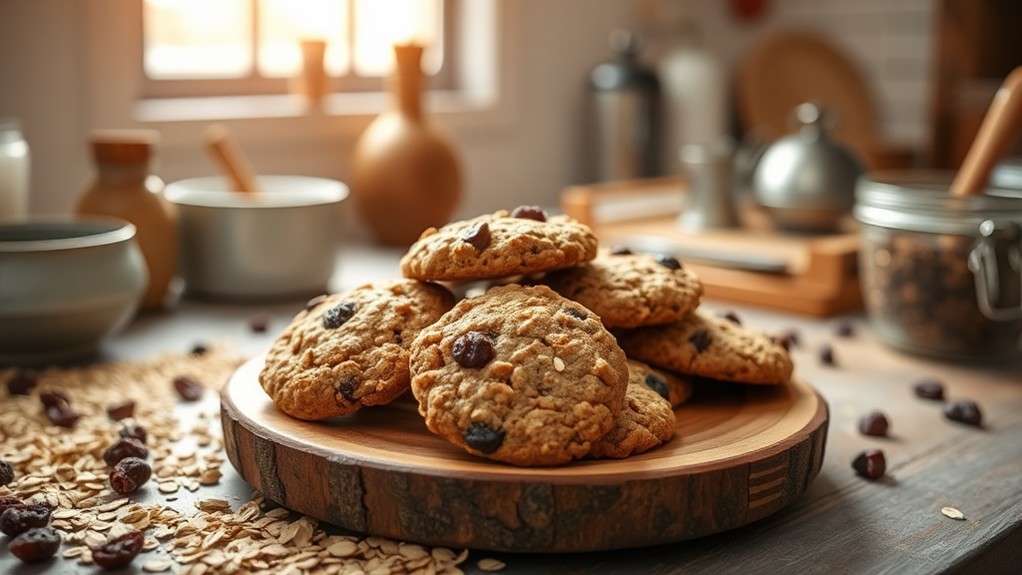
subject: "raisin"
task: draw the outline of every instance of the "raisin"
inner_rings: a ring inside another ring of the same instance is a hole
[[[192,346],[190,353],[194,356],[202,356],[208,353],[209,349],[208,345],[202,342],[198,342]]]
[[[10,395],[28,395],[35,388],[38,383],[38,376],[34,372],[24,371],[18,371],[6,382],[7,388]]]
[[[491,244],[491,233],[487,222],[480,222],[468,230],[462,238],[462,240],[470,244],[479,251],[485,250]]]
[[[304,307],[304,311],[308,312],[317,307],[326,300],[328,296],[325,294],[321,294],[314,297],[307,301]]]
[[[944,387],[941,381],[932,378],[928,378],[919,381],[914,386],[915,395],[921,398],[940,401],[944,400]]]
[[[542,222],[547,222],[547,215],[545,211],[539,207],[534,205],[527,206],[523,205],[516,208],[512,211],[511,216],[515,218],[524,219],[530,219]]]
[[[669,400],[669,392],[666,381],[654,374],[647,374],[644,380],[644,382],[647,386],[665,399]]]
[[[147,430],[142,426],[136,423],[129,423],[122,426],[118,433],[121,438],[133,438],[144,444],[147,442]]]
[[[202,397],[204,390],[203,386],[195,379],[186,375],[175,376],[172,382],[175,389],[180,397],[186,401],[197,401]]]
[[[69,407],[71,402],[70,398],[64,390],[55,387],[51,387],[40,391],[39,398],[44,407],[61,407],[59,408]]]
[[[578,308],[572,307],[565,307],[564,309],[565,313],[577,319],[581,320],[585,320],[589,319],[589,314],[584,310]]]
[[[861,418],[859,422],[859,430],[863,435],[872,436],[886,436],[889,428],[889,421],[882,412],[874,410]]]
[[[110,539],[100,545],[91,548],[93,561],[99,566],[105,569],[115,569],[122,568],[130,564],[141,551],[144,543],[144,534],[140,531],[134,530]]]
[[[656,258],[657,263],[666,267],[673,270],[678,270],[682,269],[682,265],[680,261],[676,258],[672,256],[660,254]]]
[[[113,467],[120,461],[125,458],[130,457],[145,459],[148,455],[148,451],[144,444],[137,439],[122,437],[115,443],[108,448],[103,454],[103,459],[109,467]]]
[[[466,368],[479,368],[485,366],[494,356],[493,342],[489,335],[478,331],[470,331],[457,338],[452,347],[452,355],[459,365]]]
[[[883,451],[877,449],[861,451],[852,462],[852,466],[858,475],[873,480],[879,479],[885,474],[886,468],[886,463]]]
[[[797,347],[800,343],[800,338],[798,332],[793,329],[788,329],[773,337],[774,341],[783,347],[788,351],[790,351],[792,347]]]
[[[612,247],[610,251],[610,255],[631,255],[634,253],[629,247],[621,245],[617,245]]]
[[[839,322],[838,322],[834,329],[834,332],[836,336],[845,338],[854,336],[855,331],[853,323],[849,320],[844,320]]]
[[[113,420],[118,421],[126,418],[133,417],[136,405],[134,401],[130,400],[121,403],[108,406],[106,410],[109,418]]]
[[[742,324],[740,319],[736,312],[732,310],[729,310],[721,315],[721,317],[731,322],[736,325],[740,325]]]
[[[497,450],[501,445],[505,436],[505,431],[492,428],[480,422],[473,422],[465,432],[464,437],[466,444],[470,447],[484,454],[490,454]]]
[[[837,363],[833,348],[828,343],[821,346],[819,353],[819,360],[822,365],[831,366],[836,366]]]
[[[327,329],[336,329],[351,319],[357,310],[356,304],[349,302],[343,302],[324,312],[323,325]]]
[[[12,464],[5,460],[0,460],[0,486],[4,486],[12,482],[15,477],[15,473]]]
[[[49,420],[56,425],[67,428],[73,428],[82,415],[65,403],[61,405],[53,405],[45,408],[46,414]]]
[[[692,334],[689,338],[688,341],[694,345],[698,353],[700,353],[706,350],[712,343],[712,337],[708,331],[703,329],[699,329]]]
[[[53,528],[48,526],[44,526],[30,529],[14,537],[8,544],[8,548],[14,556],[23,562],[28,563],[43,561],[54,556],[58,550],[61,542],[60,534]]]
[[[15,496],[9,495],[0,495],[0,514],[2,514],[7,508],[12,507],[17,507],[24,506],[24,502],[19,498]]]
[[[249,329],[254,333],[264,333],[268,330],[270,319],[268,316],[260,314],[253,316],[249,319]]]
[[[975,426],[981,426],[982,418],[982,414],[978,406],[974,401],[968,400],[957,400],[944,406],[944,414],[948,419]]]
[[[353,402],[357,400],[355,394],[359,386],[359,382],[357,378],[348,374],[337,384],[337,392],[349,401]]]
[[[134,457],[128,457],[119,461],[110,472],[109,477],[111,486],[118,494],[127,494],[135,492],[150,479],[152,470],[148,463],[142,459]]]
[[[14,537],[32,528],[43,527],[49,523],[51,512],[50,508],[41,504],[33,505],[17,505],[6,508],[0,516],[0,531],[9,536]]]

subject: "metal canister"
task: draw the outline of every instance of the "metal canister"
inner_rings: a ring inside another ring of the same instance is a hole
[[[594,181],[609,181],[633,179],[660,175],[658,156],[659,144],[660,87],[657,74],[639,63],[641,42],[638,36],[627,30],[616,30],[611,35],[610,44],[617,57],[594,67],[590,75],[593,116]]]

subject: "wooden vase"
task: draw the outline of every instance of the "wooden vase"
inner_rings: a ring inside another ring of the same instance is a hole
[[[454,149],[446,135],[423,114],[422,99],[421,46],[413,45],[395,45],[396,70],[391,79],[392,104],[390,108],[373,120],[360,137],[355,147],[352,170],[351,191],[359,211],[379,243],[397,246],[407,246],[414,242],[426,228],[439,226],[447,222],[454,210],[461,193],[461,176]]]

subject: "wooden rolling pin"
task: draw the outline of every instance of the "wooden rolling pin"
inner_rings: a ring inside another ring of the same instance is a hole
[[[1022,130],[1022,66],[1013,70],[998,89],[973,142],[967,153],[965,158],[951,185],[951,194],[957,196],[979,195],[983,193],[991,171],[1002,158]]]
[[[258,192],[258,183],[249,162],[225,125],[221,124],[213,124],[207,128],[204,137],[207,148],[213,159],[226,177],[234,191],[245,193],[253,193]]]

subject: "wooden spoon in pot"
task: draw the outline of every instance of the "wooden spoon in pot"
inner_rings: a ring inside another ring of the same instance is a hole
[[[956,196],[965,196],[983,194],[990,173],[1022,130],[1022,66],[1013,70],[998,89],[973,142],[951,185],[950,192]]]
[[[207,148],[215,162],[227,178],[234,191],[245,193],[254,193],[258,191],[258,185],[253,171],[245,156],[231,135],[230,131],[222,124],[213,124],[207,128],[204,137]]]

